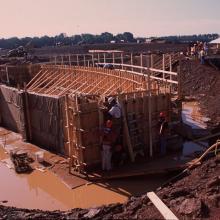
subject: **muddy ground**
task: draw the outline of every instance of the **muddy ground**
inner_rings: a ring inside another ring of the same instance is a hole
[[[203,161],[201,165],[185,173],[184,177],[180,178],[175,182],[170,183],[160,189],[155,192],[179,219],[199,219],[203,218],[212,219],[218,219],[220,215],[220,155],[219,155]],[[149,200],[146,194],[145,194],[140,197],[131,197],[126,204],[116,204],[89,209],[74,209],[66,212],[54,211],[51,212],[47,211],[33,210],[21,209],[0,205],[0,219],[26,219],[30,218],[37,219],[49,219],[53,218],[60,219],[90,219],[88,218],[98,219],[163,219],[161,215]]]

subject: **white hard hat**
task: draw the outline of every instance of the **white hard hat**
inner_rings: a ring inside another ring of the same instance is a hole
[[[114,102],[115,98],[111,97],[108,98],[108,103],[111,104],[112,102],[113,100]]]

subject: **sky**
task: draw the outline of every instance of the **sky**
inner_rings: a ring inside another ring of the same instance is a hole
[[[54,36],[61,33],[65,33],[69,36],[77,34],[87,33],[98,34],[105,32],[110,32],[114,34],[121,33],[128,31],[133,33],[135,37],[140,37],[159,36],[210,33],[220,33],[220,0],[0,0],[1,11],[0,14],[0,38],[35,36],[44,36],[42,35]]]

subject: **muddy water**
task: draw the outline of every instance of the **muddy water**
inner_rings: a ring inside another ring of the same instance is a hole
[[[138,195],[149,190],[153,190],[166,180],[166,177],[154,178],[144,178],[120,180],[107,183],[101,183],[85,185],[76,189],[72,190],[62,183],[54,174],[49,171],[44,172],[36,171],[28,175],[17,175],[13,169],[9,169],[3,161],[8,157],[0,146],[0,174],[1,178],[0,183],[0,201],[5,200],[9,202],[3,204],[5,205],[23,208],[49,210],[66,210],[74,208],[86,208],[93,207],[105,204],[115,203],[117,202],[121,203],[125,202],[130,195]]]

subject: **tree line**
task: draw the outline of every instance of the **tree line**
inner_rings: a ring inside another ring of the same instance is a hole
[[[133,34],[129,32],[119,33],[121,34],[114,35],[108,32],[104,32],[99,35],[95,35],[87,33],[79,35],[67,36],[66,34],[62,33],[53,37],[46,36],[38,37],[28,37],[20,38],[14,37],[6,39],[0,39],[0,48],[5,49],[11,49],[16,48],[20,46],[28,46],[38,48],[49,46],[61,46],[66,45],[68,46],[73,45],[92,44],[115,43],[131,43],[138,42],[142,43],[146,41],[146,38],[142,37],[135,38]],[[216,39],[220,35],[216,34],[202,34],[200,35],[192,35],[176,36],[154,37],[149,38],[147,39],[162,39],[168,42],[181,43],[187,43],[199,41],[206,42]]]

